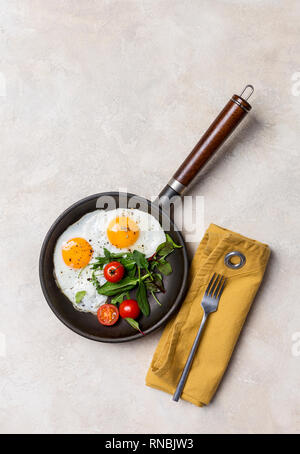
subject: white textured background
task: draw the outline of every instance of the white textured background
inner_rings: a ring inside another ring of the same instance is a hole
[[[133,433],[300,432],[299,356],[293,355],[293,334],[300,332],[299,239],[299,139],[300,89],[292,80],[293,74],[300,71],[299,1],[122,0],[2,0],[0,4],[0,122],[1,164],[0,333],[0,432]],[[169,395],[144,387],[144,378],[160,334],[156,333],[139,342],[120,345],[100,344],[81,338],[64,327],[50,311],[41,293],[38,277],[38,259],[41,243],[48,228],[61,211],[78,199],[97,192],[127,187],[129,191],[150,197],[163,186],[232,94],[241,90],[246,83],[254,83],[256,91],[251,101],[254,107],[251,115],[224,148],[215,164],[191,193],[205,196],[205,226],[212,222],[268,243],[273,253],[264,284],[249,317],[229,369],[213,402],[209,407],[201,409],[185,402],[171,403]]]

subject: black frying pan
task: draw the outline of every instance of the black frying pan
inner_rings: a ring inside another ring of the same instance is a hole
[[[151,309],[149,317],[140,316],[139,323],[144,334],[149,334],[161,326],[177,311],[184,297],[187,287],[188,263],[186,247],[182,235],[176,228],[171,217],[164,208],[164,204],[175,196],[181,195],[200,170],[241,121],[251,108],[248,102],[240,96],[234,95],[197,144],[165,188],[160,192],[159,199],[162,203],[155,202],[153,203],[141,197],[135,196],[135,207],[151,213],[163,226],[170,225],[166,231],[182,248],[174,251],[168,258],[174,271],[168,276],[164,277],[166,292],[159,294],[160,306],[149,298]],[[40,280],[44,295],[50,307],[58,318],[68,327],[77,333],[87,338],[102,342],[123,342],[140,338],[142,334],[136,331],[123,320],[119,320],[116,325],[109,327],[99,324],[95,315],[76,311],[66,297],[60,290],[56,284],[53,272],[53,257],[54,249],[57,239],[70,225],[74,223],[87,213],[93,211],[98,208],[97,201],[102,197],[111,196],[115,201],[116,207],[119,207],[119,192],[110,192],[92,195],[75,203],[59,216],[48,232],[42,245],[39,268]],[[122,194],[126,203],[132,200],[133,194]]]

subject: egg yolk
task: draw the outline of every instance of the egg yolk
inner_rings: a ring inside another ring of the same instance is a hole
[[[137,225],[133,220],[128,217],[124,216],[119,216],[121,217],[117,217],[110,222],[107,231],[107,235],[110,243],[119,249],[131,247],[137,240],[139,236],[139,229]]]
[[[90,244],[84,239],[79,237],[71,239],[65,243],[62,249],[62,256],[64,261],[66,265],[73,268],[78,269],[85,267],[90,261],[91,257],[93,253],[93,250]]]

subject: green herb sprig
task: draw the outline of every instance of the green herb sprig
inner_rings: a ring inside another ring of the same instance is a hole
[[[162,275],[166,276],[172,273],[172,267],[166,258],[170,254],[176,249],[183,247],[174,242],[170,235],[166,234],[166,241],[160,244],[157,248],[155,253],[151,258],[147,259],[144,254],[136,250],[132,252],[118,253],[112,253],[104,247],[104,256],[96,257],[94,262],[90,265],[93,271],[92,276],[92,281],[95,286],[98,293],[104,295],[111,297],[111,303],[116,304],[121,303],[125,298],[129,299],[129,292],[137,287],[136,298],[141,311],[145,316],[149,316],[150,312],[150,307],[148,299],[148,291],[159,305],[161,304],[155,294],[161,292],[165,292]],[[116,283],[107,282],[101,286],[94,272],[102,269],[107,264],[113,260],[117,260],[123,265],[126,271],[126,275],[123,279]],[[127,322],[133,327],[141,332],[137,321],[127,318]]]
[[[86,294],[88,292],[84,291],[78,291],[75,296],[75,300],[76,304],[79,304],[82,300]]]

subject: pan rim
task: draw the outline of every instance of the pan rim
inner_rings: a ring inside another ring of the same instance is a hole
[[[127,342],[146,337],[139,332],[134,335],[120,338],[106,338],[89,334],[74,326],[66,320],[64,318],[56,308],[52,302],[51,298],[48,293],[43,273],[45,264],[44,263],[47,245],[57,225],[71,212],[78,206],[94,199],[97,199],[102,196],[115,196],[121,194],[126,194],[127,196],[138,197],[146,201],[149,206],[153,205],[154,203],[143,197],[130,193],[124,193],[117,191],[109,191],[94,194],[81,199],[71,205],[60,214],[52,224],[45,236],[42,244],[39,259],[39,278],[42,291],[48,305],[52,311],[61,322],[72,331],[84,338],[98,342],[107,343],[120,343]],[[181,242],[184,262],[184,267],[181,287],[172,306],[166,314],[156,323],[151,327],[144,331],[145,335],[150,334],[162,327],[175,313],[180,306],[186,293],[188,272],[189,265],[187,251],[184,239],[180,231],[176,229],[176,230]],[[169,218],[172,227],[175,227],[175,224],[171,218],[163,211],[161,207],[157,207],[160,212]]]

